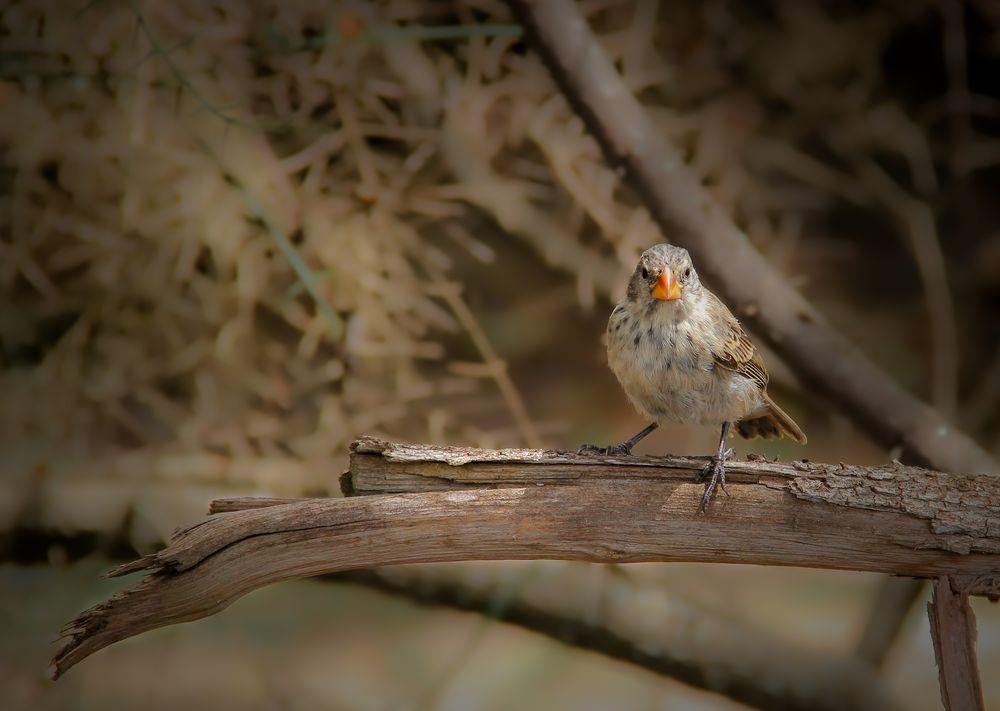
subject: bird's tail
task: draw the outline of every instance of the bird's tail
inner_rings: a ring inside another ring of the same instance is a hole
[[[804,445],[807,441],[807,437],[793,419],[771,400],[768,394],[764,392],[763,396],[767,405],[767,411],[762,415],[736,422],[736,429],[741,436],[747,439],[758,437],[769,439],[787,436]]]

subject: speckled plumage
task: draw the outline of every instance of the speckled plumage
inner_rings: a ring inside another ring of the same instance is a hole
[[[629,399],[638,411],[651,421],[696,424],[718,424],[725,421],[737,421],[756,411],[763,411],[766,407],[756,382],[733,371],[720,368],[712,351],[721,352],[726,337],[712,320],[703,302],[685,308],[668,302],[656,303],[652,309],[625,299],[612,312],[608,327],[608,361]]]
[[[734,421],[743,436],[789,436],[804,443],[805,437],[792,420],[771,401],[766,391],[769,376],[757,352],[732,312],[710,291],[702,285],[686,249],[662,243],[644,251],[631,278],[625,297],[615,306],[608,323],[608,361],[630,401],[642,415],[657,423],[717,424]],[[661,300],[651,296],[651,288],[665,268],[669,268],[679,284],[681,296],[675,300]]]
[[[788,436],[803,444],[807,439],[796,423],[773,402],[767,393],[768,375],[763,362],[743,328],[724,304],[701,283],[686,249],[661,243],[644,251],[629,282],[625,298],[616,305],[608,322],[608,362],[635,408],[653,422],[623,443],[602,447],[585,443],[579,453],[630,455],[633,447],[663,422],[721,425],[719,449],[698,477],[707,484],[699,509],[704,512],[717,487],[726,490],[725,463],[732,452],[725,444],[732,423],[743,438]]]

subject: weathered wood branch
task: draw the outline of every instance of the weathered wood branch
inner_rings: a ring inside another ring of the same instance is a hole
[[[279,581],[353,569],[413,562],[547,558],[601,562],[694,561],[750,563],[877,571],[910,576],[959,575],[968,594],[1000,595],[1000,480],[947,474],[902,465],[870,468],[805,463],[733,462],[731,470],[730,496],[715,500],[707,516],[696,513],[702,487],[692,481],[703,460],[673,457],[596,458],[541,450],[485,450],[392,444],[367,437],[354,444],[348,481],[356,496],[342,499],[310,499],[218,514],[179,533],[164,550],[113,570],[112,576],[147,570],[151,574],[118,596],[82,614],[65,628],[66,641],[54,660],[55,675],[109,644],[157,627],[197,619],[219,611],[249,591]]]
[[[359,586],[420,604],[485,615],[577,648],[589,650],[695,687],[719,693],[748,705],[771,711],[893,711],[899,704],[872,666],[863,660],[818,651],[785,641],[728,615],[717,614],[659,584],[648,584],[614,566],[604,566],[596,574],[591,566],[560,561],[533,561],[512,566],[467,562],[451,564],[423,564],[345,571],[317,577],[319,582]],[[0,561],[33,564],[48,562],[53,546],[61,550],[69,562],[97,555],[125,561],[138,555],[126,539],[88,533],[69,535],[50,530],[20,529],[7,549],[0,534]],[[261,497],[236,497],[212,501],[212,513],[260,508],[292,500]]]
[[[978,668],[975,646],[976,634],[975,618],[968,601],[969,594],[963,581],[944,576],[934,580],[932,601],[927,605],[936,662],[939,668],[939,683],[942,701],[947,711],[981,711],[985,708]]]

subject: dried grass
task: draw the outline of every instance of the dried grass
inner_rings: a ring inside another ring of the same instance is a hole
[[[192,454],[184,475],[199,480],[205,452],[231,462],[225,471],[302,471],[294,486],[330,479],[350,440],[363,431],[486,444],[542,441],[504,362],[462,298],[451,255],[459,250],[488,261],[494,252],[467,227],[485,214],[572,279],[582,306],[616,295],[638,252],[662,237],[557,92],[541,62],[526,53],[503,3],[486,0],[450,5],[412,0],[387,3],[172,2],[92,3],[72,14],[54,0],[18,3],[0,13],[4,84],[0,84],[2,165],[0,288],[7,296],[0,323],[7,367],[0,372],[0,429],[5,446],[39,453],[21,461],[126,461],[136,477],[158,470],[157,461]],[[928,125],[908,118],[884,87],[878,60],[897,28],[937,6],[922,1],[901,12],[876,6],[833,16],[814,3],[782,3],[764,20],[740,4],[608,0],[584,5],[625,77],[724,204],[774,258],[792,265],[806,229],[842,200],[881,209],[870,188],[849,175],[872,156],[900,160],[902,188],[924,196],[938,187]],[[460,415],[456,401],[485,398],[507,406],[514,429],[501,431]],[[478,370],[453,360],[444,343],[464,331],[486,363]],[[938,397],[954,399],[954,352],[939,343]],[[946,280],[935,246],[923,244],[921,272]],[[889,210],[905,224],[905,205],[896,201]]]

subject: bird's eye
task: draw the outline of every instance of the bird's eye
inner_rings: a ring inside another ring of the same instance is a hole
[[[690,267],[686,268],[683,274],[684,278],[686,279],[690,277],[691,271]]]
[[[642,277],[643,279],[647,279],[649,277],[649,273],[647,267],[643,265],[641,272]]]

